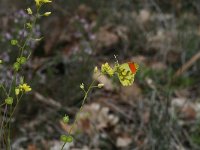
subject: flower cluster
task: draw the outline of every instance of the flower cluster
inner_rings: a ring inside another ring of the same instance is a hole
[[[102,64],[101,68],[101,72],[104,74],[108,74],[109,76],[113,76],[114,72],[114,68],[113,70],[107,62],[104,64]]]
[[[20,69],[21,65],[25,64],[27,60],[27,58],[22,56],[20,57],[18,57],[17,60],[13,65],[13,69],[16,71],[18,71]]]
[[[15,94],[18,95],[21,93],[19,92],[25,92],[26,93],[31,91],[32,90],[30,86],[26,83],[22,83],[24,84],[21,84],[17,87],[15,89]]]

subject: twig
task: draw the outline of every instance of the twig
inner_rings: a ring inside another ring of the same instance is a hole
[[[196,54],[188,61],[180,68],[178,69],[173,77],[174,78],[179,76],[192,66],[199,58],[200,60],[200,52],[199,52]]]
[[[33,94],[35,97],[34,101],[35,100],[47,105],[48,106],[54,108],[54,110],[57,109],[55,110],[59,110],[61,109],[65,111],[69,114],[74,114],[75,111],[74,108],[65,107],[58,102],[60,100],[55,100],[51,98],[48,98],[37,92],[33,92]]]
[[[55,108],[55,106],[58,110],[59,109],[62,107],[60,103],[55,101],[55,100],[51,98],[47,98],[40,94],[41,93],[35,92],[33,94],[36,98],[37,100],[45,104],[47,104],[47,105]]]

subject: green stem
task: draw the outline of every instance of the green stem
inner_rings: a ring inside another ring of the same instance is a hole
[[[8,131],[7,137],[9,138],[7,138],[8,142],[8,150],[12,149],[11,148],[11,140],[10,136],[11,132],[10,129],[11,131],[11,124],[9,120]],[[12,110],[12,105],[10,109],[10,115]]]
[[[88,96],[88,92],[89,93],[91,88],[92,88],[95,81],[94,79],[85,93],[81,106],[75,117],[75,118],[74,122],[69,131],[69,133],[70,135],[77,122],[78,118],[79,115],[82,110],[83,106],[85,103]]]
[[[63,150],[63,149],[66,144],[66,141],[62,146],[61,150]]]
[[[29,40],[29,38],[30,40],[33,34],[33,27],[34,27],[39,16],[39,9],[37,9],[36,15],[33,21],[31,26],[31,30],[29,35],[25,41],[21,48],[21,52],[20,57],[22,56],[26,45],[27,45],[27,43]]]
[[[0,103],[0,107],[6,104],[5,103],[5,102],[1,104]]]
[[[7,97],[9,96],[9,95],[6,90],[4,86],[1,84],[0,87],[2,87],[3,90]]]
[[[12,116],[13,116],[16,109],[19,103],[22,98],[23,94],[22,94],[18,100],[18,96],[17,98],[17,102],[13,109],[13,111],[12,111],[8,120],[8,121],[4,127],[6,129],[11,120]]]
[[[92,88],[99,87],[97,86],[93,86],[95,82],[95,78],[89,86],[87,90],[88,91],[83,90],[85,94],[80,108],[75,117],[74,123],[72,125],[69,131],[69,133],[70,135],[72,131],[76,124],[77,123],[79,114],[81,113],[84,105],[87,99],[89,93]],[[67,142],[64,142],[62,146],[61,150],[63,150],[63,149]],[[101,76],[101,74],[97,77],[97,78]]]

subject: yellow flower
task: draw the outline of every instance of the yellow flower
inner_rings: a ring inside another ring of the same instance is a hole
[[[21,85],[19,85],[20,90],[26,92],[28,92],[32,90],[30,86],[25,83]]]
[[[32,11],[31,8],[27,8],[27,11],[29,15],[32,15]]]
[[[15,88],[15,94],[18,95],[19,95],[20,91],[20,89],[19,88]]]
[[[42,0],[35,0],[36,6],[40,6],[40,1]]]
[[[114,70],[110,67],[108,63],[106,62],[104,65],[103,63],[101,67],[101,71],[103,74],[107,74],[106,73],[111,76],[113,76],[114,72]]]

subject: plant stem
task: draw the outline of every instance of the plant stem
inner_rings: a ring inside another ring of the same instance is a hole
[[[74,123],[72,125],[70,129],[68,134],[70,135],[78,120],[78,117],[81,112],[86,101],[88,97],[88,95],[91,89],[99,86],[93,86],[95,82],[95,78],[89,86],[87,90],[85,91],[84,89],[84,92],[85,94],[83,99],[82,102],[81,106],[75,117]],[[63,149],[67,142],[64,142],[62,146],[61,150],[63,150]],[[97,77],[97,78],[101,76],[101,74]]]
[[[12,117],[13,116],[16,109],[23,95],[23,93],[18,100],[18,96],[17,98],[17,102],[13,109],[13,110],[10,114],[10,116],[8,120],[8,121],[4,127],[5,128],[7,128],[7,126],[10,122]]]
[[[11,149],[11,140],[10,136],[11,132],[10,129],[11,131],[11,124],[9,119],[8,121],[9,125],[8,126],[8,134],[7,135],[8,139],[7,137],[8,143],[8,149]],[[12,105],[10,109],[10,115],[12,110]]]
[[[78,119],[78,117],[80,113],[82,110],[83,106],[85,103],[88,96],[88,92],[89,93],[91,88],[92,88],[95,81],[94,79],[85,93],[81,106],[75,117],[75,118],[74,122],[69,131],[69,133],[70,135],[72,131],[75,126]]]
[[[7,110],[7,104],[4,109],[3,119],[1,124],[0,133],[0,142],[2,138],[1,134],[2,136],[3,134],[3,130],[2,132],[3,126],[3,124],[6,116]],[[2,144],[4,144],[3,141]]]
[[[0,131],[2,131],[2,126],[4,130],[8,129],[7,135],[6,146],[7,149],[10,149],[11,148],[10,144],[11,145],[10,133],[11,127],[11,122],[10,122],[13,115],[23,95],[23,92],[18,100],[18,96],[17,98],[17,102],[13,109],[13,112],[12,109],[12,105],[10,108],[10,115],[8,120],[5,124],[5,127],[4,124],[4,118],[2,122]],[[35,26],[37,19],[39,16],[39,9],[37,9],[37,12],[35,17],[32,23],[32,27],[28,36],[21,47],[19,47],[20,50],[19,57],[22,57],[26,46],[27,46],[27,43],[31,38],[33,34],[33,27]],[[11,84],[9,89],[9,93],[7,93],[7,92],[3,85],[0,86],[2,87],[4,91],[8,98],[12,93],[12,89],[15,88],[15,87],[17,83],[17,71],[15,71],[14,74],[14,76],[11,82]],[[5,118],[5,114],[6,114],[8,110],[7,105],[6,106],[4,114],[3,118],[4,116]],[[0,107],[4,105],[6,103],[4,103],[0,105]]]
[[[62,146],[61,150],[63,150],[63,149],[66,144],[66,141]]]

